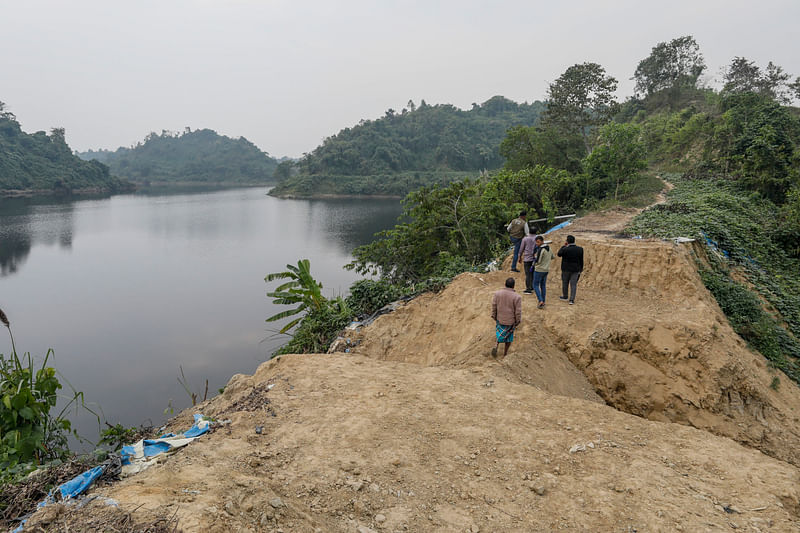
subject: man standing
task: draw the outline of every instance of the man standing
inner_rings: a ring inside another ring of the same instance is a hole
[[[533,267],[533,285],[538,301],[538,308],[542,309],[545,305],[546,293],[546,282],[549,271],[550,264],[554,256],[548,245],[544,243],[543,236],[536,236],[537,251]]]
[[[570,305],[574,304],[576,293],[578,280],[583,269],[583,249],[575,244],[575,237],[569,234],[566,239],[566,243],[561,247],[557,254],[562,259],[561,263],[562,279],[562,293],[561,300],[569,300]]]
[[[511,271],[516,272],[520,272],[517,268],[517,264],[521,242],[524,236],[530,233],[528,225],[526,220],[527,212],[523,210],[520,212],[519,217],[514,219],[508,224],[507,229],[509,233],[511,242],[514,247],[513,257]]]
[[[535,239],[533,234],[527,234],[522,240],[519,253],[524,266],[526,288],[524,292],[526,294],[533,294],[533,286],[532,282],[533,278],[533,266],[537,252],[538,241]]]
[[[505,288],[497,291],[493,294],[492,301],[492,317],[496,322],[496,335],[497,345],[491,350],[492,356],[496,356],[500,342],[505,344],[503,357],[507,355],[510,346],[513,341],[513,335],[515,328],[521,323],[521,314],[522,300],[521,296],[514,291],[515,281],[512,276],[505,281]]]

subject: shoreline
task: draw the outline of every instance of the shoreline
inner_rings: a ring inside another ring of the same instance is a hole
[[[350,194],[326,193],[306,195],[298,194],[274,194],[268,192],[269,195],[280,199],[301,199],[305,200],[336,199],[392,199],[401,200],[406,196],[402,195],[376,194]]]
[[[67,191],[55,191],[51,189],[4,189],[0,190],[0,198],[24,198],[40,196],[56,196],[60,197],[77,196],[102,195],[107,195],[120,194],[128,192],[132,192],[136,190],[135,188],[129,190],[115,191],[111,189],[95,187],[93,188],[84,188]]]
[[[257,183],[234,184],[221,182],[152,182],[145,184],[131,182],[134,187],[127,187],[117,190],[100,187],[83,188],[66,191],[58,191],[50,189],[0,189],[0,199],[43,197],[49,196],[53,197],[88,196],[109,196],[134,193],[140,191],[173,187],[178,188],[206,187],[211,188],[249,188],[264,187],[268,189],[275,186],[274,182],[269,184]]]

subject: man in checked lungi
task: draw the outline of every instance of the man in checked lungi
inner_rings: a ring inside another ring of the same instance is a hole
[[[514,291],[515,281],[513,277],[509,277],[505,282],[505,288],[497,291],[493,294],[492,301],[492,317],[496,322],[496,336],[497,344],[491,351],[492,356],[496,356],[500,342],[505,344],[503,358],[507,355],[509,347],[513,341],[514,330],[521,323],[521,314],[522,300],[521,296]]]

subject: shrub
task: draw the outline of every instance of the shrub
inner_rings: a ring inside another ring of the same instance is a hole
[[[370,315],[387,304],[397,300],[408,294],[408,291],[399,286],[384,279],[363,279],[354,283],[350,288],[350,293],[346,300],[347,305],[355,315],[363,316]]]
[[[273,356],[290,353],[325,353],[336,338],[339,332],[347,326],[351,320],[352,312],[342,298],[337,298],[328,305],[308,312],[302,319],[301,323],[294,332],[291,340],[275,352]]]
[[[46,365],[54,353],[49,349],[40,367],[36,369],[32,356],[27,352],[21,359],[17,353],[9,321],[4,312],[0,309],[0,322],[8,328],[13,350],[8,358],[0,354],[0,471],[4,475],[24,472],[36,464],[55,459],[63,459],[68,455],[67,436],[72,428],[70,422],[62,416],[66,409],[83,394],[77,393],[62,411],[55,416],[50,413],[57,403],[57,391],[63,388],[57,377],[55,369]]]

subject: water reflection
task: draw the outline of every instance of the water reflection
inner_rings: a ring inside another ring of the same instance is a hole
[[[57,245],[61,248],[68,250],[72,247],[73,235],[73,202],[49,198],[22,198],[0,199],[0,277],[7,276],[17,273],[26,261],[34,244]]]
[[[375,232],[392,226],[401,209],[398,200],[280,200],[267,196],[265,189],[239,189],[188,194],[115,196],[109,199],[44,204],[40,201],[0,201],[0,262],[4,271],[0,281],[0,306],[11,318],[18,347],[39,357],[54,347],[57,368],[88,400],[99,403],[109,420],[131,426],[150,420],[158,424],[170,402],[175,409],[186,407],[189,399],[177,381],[181,365],[196,393],[208,378],[211,392],[223,386],[235,372],[251,373],[287,338],[272,336],[281,324],[264,323],[265,318],[279,311],[266,296],[264,276],[302,258],[310,258],[313,275],[324,284],[326,297],[344,293],[357,275],[341,268],[351,260],[351,249],[370,240]],[[77,426],[85,433],[96,433],[96,422],[81,416]],[[0,354],[10,351],[8,339],[0,336]]]

